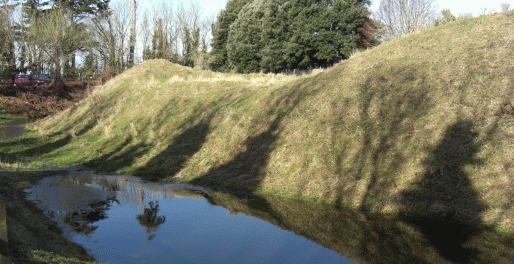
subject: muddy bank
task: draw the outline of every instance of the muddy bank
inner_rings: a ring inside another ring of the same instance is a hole
[[[94,89],[96,82],[90,82],[75,81],[73,82],[67,82],[61,85],[57,85],[52,83],[39,86],[19,86],[15,87],[7,86],[0,86],[0,112],[19,114],[34,117],[42,117],[56,113],[65,109],[71,106],[85,97]]]
[[[30,172],[10,171],[4,168],[0,168],[0,200],[4,200],[6,211],[6,218],[8,234],[8,246],[1,249],[1,254],[7,257],[11,263],[56,263],[57,259],[66,260],[66,263],[83,263],[84,261],[91,262],[95,260],[88,255],[85,249],[78,244],[70,242],[61,236],[62,232],[60,228],[53,222],[48,219],[33,203],[25,199],[26,194],[20,188],[29,186],[46,176],[57,172],[44,172],[38,171]]]

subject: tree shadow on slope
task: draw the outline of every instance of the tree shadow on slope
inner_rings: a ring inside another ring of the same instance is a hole
[[[150,180],[156,181],[166,177],[172,177],[182,170],[187,162],[193,155],[199,151],[205,142],[206,138],[210,131],[210,117],[205,120],[202,120],[197,124],[190,127],[175,137],[166,149],[154,157],[143,167],[138,169],[135,173],[135,175],[142,176]]]
[[[40,139],[36,138],[31,138],[17,139],[6,142],[0,144],[0,148],[7,150],[10,148],[13,148],[17,146],[25,146],[25,149],[22,151],[14,152],[10,153],[0,152],[0,160],[4,162],[11,163],[28,160],[26,159],[40,156],[51,152],[65,146],[73,140],[73,136],[69,134],[60,132],[49,136],[45,143],[40,142]],[[93,128],[97,124],[96,119],[87,124],[82,127],[79,131],[74,134],[75,138],[83,135]],[[61,139],[51,140],[52,137],[60,138]]]
[[[85,165],[102,171],[113,172],[125,167],[130,167],[135,161],[137,159],[145,155],[150,147],[149,145],[143,142],[138,143],[134,145],[131,145],[134,139],[130,136],[120,145],[113,150],[105,154],[100,155],[100,157],[89,161],[83,164]]]
[[[37,157],[44,154],[49,153],[68,144],[73,138],[69,135],[55,141],[52,141],[42,145],[37,145],[31,148],[26,149],[22,151],[10,153],[6,153],[0,152],[0,161],[8,163],[15,163],[21,161],[25,161],[29,158],[33,157]]]
[[[480,219],[480,214],[486,209],[486,205],[482,203],[467,174],[463,168],[468,165],[474,166],[482,163],[474,157],[479,150],[479,146],[475,143],[477,135],[471,121],[459,120],[447,128],[440,143],[432,152],[431,156],[424,162],[426,168],[424,173],[409,191],[404,191],[401,195],[404,208],[401,213],[403,220],[417,225],[434,247],[448,260],[460,263],[468,263],[475,258],[475,252],[471,249],[465,247],[464,243],[478,233],[478,228],[483,225]]]
[[[360,210],[368,210],[377,205],[381,206],[387,203],[385,199],[397,186],[395,179],[397,174],[410,157],[405,157],[405,150],[410,147],[415,123],[426,115],[433,106],[427,95],[429,85],[419,73],[412,69],[390,69],[375,72],[361,85],[358,100],[358,116],[350,116],[342,109],[351,108],[349,99],[345,102],[337,102],[340,106],[334,105],[332,110],[333,122],[332,129],[334,149],[340,149],[339,153],[334,154],[336,164],[335,173],[339,177],[336,187],[336,207],[348,202],[344,198],[360,196]],[[356,183],[367,180],[367,185],[362,194],[357,191]],[[345,134],[355,134],[353,139]],[[353,149],[357,149],[356,154],[351,153]]]
[[[228,188],[234,190],[242,188],[244,191],[251,192],[255,191],[259,184],[266,175],[266,166],[273,148],[272,146],[278,137],[277,132],[282,117],[278,115],[267,130],[253,137],[249,137],[245,142],[246,150],[238,154],[230,161],[212,169],[202,176],[191,181],[192,184],[214,186]]]
[[[213,186],[237,192],[249,193],[253,192],[259,188],[260,184],[265,178],[267,174],[267,166],[277,140],[281,131],[281,122],[286,117],[301,103],[313,97],[324,88],[320,81],[323,78],[328,79],[336,76],[325,74],[321,74],[300,83],[294,83],[291,85],[282,87],[281,89],[273,92],[267,105],[267,110],[257,117],[255,125],[259,126],[264,123],[267,127],[264,131],[254,136],[248,137],[243,144],[245,148],[245,150],[236,155],[229,161],[216,167],[212,168],[205,174],[190,181],[193,184]]]

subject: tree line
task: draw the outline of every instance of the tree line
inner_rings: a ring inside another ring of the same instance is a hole
[[[180,4],[175,11],[173,6],[164,4],[155,9],[150,17],[148,10],[138,10],[137,0],[125,0],[113,4],[108,0],[53,0],[49,1],[31,0],[2,0],[0,8],[0,54],[0,79],[4,80],[14,78],[17,73],[30,69],[40,72],[50,72],[55,80],[92,77],[102,71],[117,74],[147,59],[163,58],[182,65],[193,67],[205,67],[207,54],[208,37],[212,20],[206,19],[198,5],[187,6]],[[79,55],[81,66],[77,63]]]
[[[329,66],[347,58],[357,50],[371,47],[428,27],[452,22],[459,19],[445,9],[437,16],[435,0],[381,0],[377,11],[369,11],[370,0],[228,0],[224,9],[214,18],[207,17],[199,6],[194,4],[173,6],[163,3],[152,11],[139,9],[137,0],[123,0],[114,4],[107,0],[0,0],[0,79],[14,78],[16,73],[30,69],[53,74],[55,80],[93,77],[98,72],[119,73],[145,60],[160,58],[189,67],[198,67],[215,71],[247,73],[256,72],[268,72],[275,73]],[[505,12],[510,9],[510,5],[504,3],[501,8]],[[82,65],[77,65],[78,55]]]

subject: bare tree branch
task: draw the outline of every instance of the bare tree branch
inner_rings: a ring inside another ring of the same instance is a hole
[[[436,16],[436,6],[434,0],[381,0],[378,10],[373,13],[373,18],[381,22],[383,29],[382,33],[379,37],[380,40],[384,42],[407,35],[407,34],[422,30],[432,25]]]

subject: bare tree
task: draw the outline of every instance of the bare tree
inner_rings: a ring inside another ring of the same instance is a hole
[[[54,9],[46,12],[38,17],[31,25],[28,32],[28,40],[43,51],[54,64],[54,81],[57,83],[61,82],[61,60],[63,56],[63,51],[64,47],[73,48],[73,52],[84,42],[89,38],[88,32],[81,26],[71,22],[70,16],[72,16],[71,12],[63,9]]]
[[[507,12],[508,12],[510,8],[510,4],[506,3],[502,3],[500,7],[501,7],[502,12],[506,13]]]
[[[211,26],[214,20],[214,17],[205,17],[200,7],[195,4],[191,4],[187,9],[181,4],[177,13],[177,17],[179,28],[179,36],[182,43],[182,63],[188,66],[204,68],[206,66],[207,56],[207,38],[210,34]]]
[[[96,43],[96,52],[98,57],[101,58],[102,65],[104,70],[110,68],[117,73],[124,71],[126,66],[125,56],[130,49],[130,41],[127,41],[127,36],[130,36],[130,25],[131,19],[130,4],[129,0],[124,1],[126,2],[121,2],[114,6],[112,10],[108,13],[92,18],[89,23],[93,29],[94,39]]]
[[[150,52],[149,44],[151,35],[151,30],[149,20],[148,11],[144,11],[141,19],[140,26],[140,31],[139,35],[141,36],[143,51],[142,58],[143,56],[143,61],[149,59],[151,50]]]
[[[169,4],[162,3],[161,7],[157,10],[154,11],[153,24],[152,48],[146,47],[147,52],[146,58],[160,58],[169,60],[173,62],[178,62],[178,58],[176,56],[178,48],[177,46],[178,36],[178,23],[174,14],[173,9]]]
[[[2,56],[0,58],[0,79],[14,79],[17,70],[16,66],[15,49],[15,24],[14,17],[15,5],[9,5],[7,0],[3,0],[0,12],[0,52]]]
[[[496,13],[495,9],[489,10],[488,7],[483,7],[481,8],[480,9],[479,16],[486,15],[488,15]]]
[[[136,39],[136,18],[137,4],[136,0],[132,0],[132,8],[131,25],[130,44],[129,52],[128,67],[130,68],[134,66],[134,58]]]
[[[118,73],[122,72],[125,68],[126,64],[124,58],[125,52],[127,52],[129,48],[126,42],[126,37],[130,35],[129,29],[130,17],[130,9],[129,0],[124,1],[126,2],[118,5],[112,15],[112,17],[115,27],[115,31],[116,37],[118,41],[117,49],[116,64],[116,69]]]
[[[383,32],[379,37],[381,41],[387,41],[404,36],[410,33],[422,30],[432,25],[436,16],[436,6],[434,0],[381,0],[378,10],[373,13],[373,18],[381,22]]]

